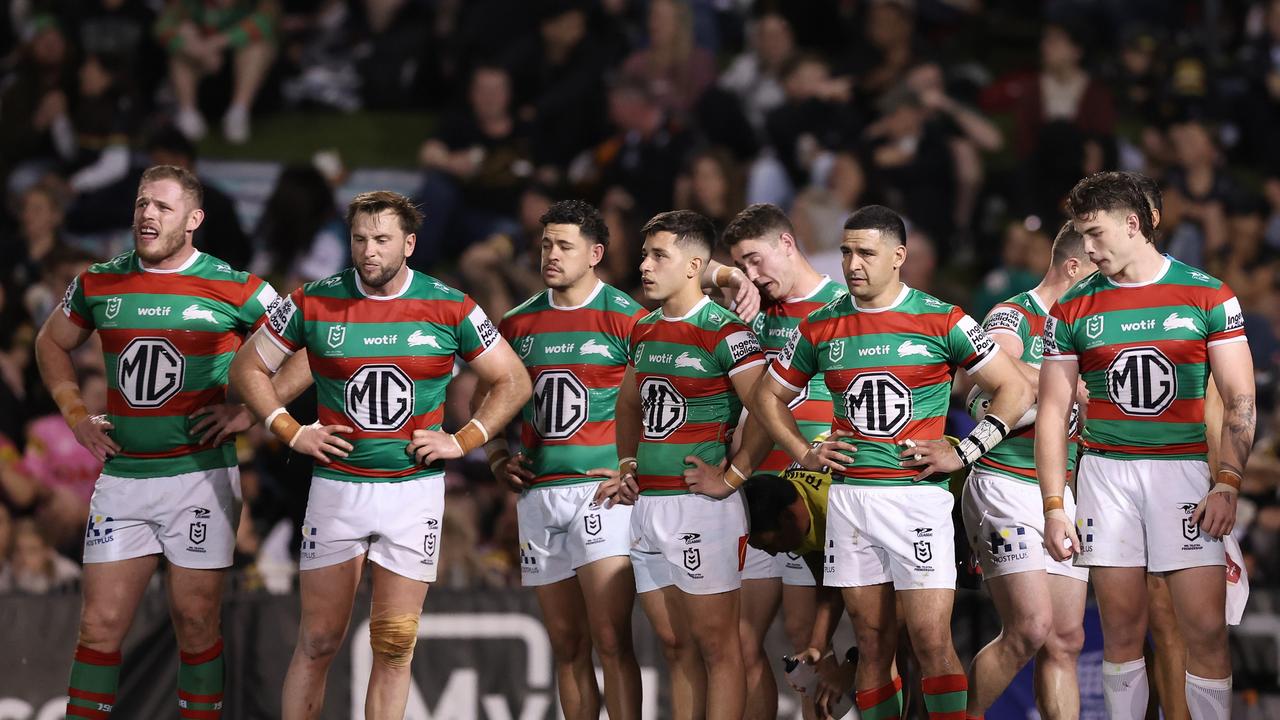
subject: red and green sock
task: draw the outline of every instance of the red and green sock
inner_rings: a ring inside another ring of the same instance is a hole
[[[209,649],[198,653],[180,652],[181,660],[178,676],[178,702],[181,718],[192,720],[220,720],[222,715],[224,674],[223,651],[223,639],[219,638]]]
[[[967,678],[963,673],[939,676],[925,677],[922,682],[925,706],[930,720],[964,720],[967,703]]]
[[[104,653],[78,645],[73,660],[68,689],[69,698],[64,717],[71,719],[108,720],[115,703],[120,671],[121,652]]]
[[[902,682],[900,677],[896,677],[889,684],[873,690],[857,691],[855,695],[855,702],[862,720],[900,720],[902,709]]]

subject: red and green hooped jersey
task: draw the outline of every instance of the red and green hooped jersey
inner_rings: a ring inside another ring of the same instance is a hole
[[[825,276],[808,296],[767,304],[753,322],[753,330],[762,344],[766,358],[772,360],[779,355],[802,320],[810,314],[847,293],[846,289]],[[790,406],[802,435],[809,441],[829,431],[833,414],[831,395],[820,374],[815,374]],[[791,465],[791,458],[776,445],[757,470],[761,472],[782,473]]]
[[[425,274],[412,271],[398,295],[385,297],[366,295],[353,268],[338,274],[303,286],[285,299],[268,320],[269,336],[288,354],[306,347],[317,390],[320,423],[347,425],[356,430],[345,438],[355,446],[349,457],[315,465],[315,476],[343,481],[389,482],[443,475],[443,461],[422,467],[405,453],[415,429],[440,430],[446,387],[452,375],[455,355],[469,362],[501,342],[497,329],[470,297]]]
[[[1043,361],[1043,330],[1048,314],[1048,308],[1034,291],[1026,291],[996,305],[984,320],[984,328],[989,335],[1007,334],[1018,338],[1022,342],[1023,350],[1019,360],[1038,368]],[[1035,425],[1033,424],[1013,431],[995,447],[982,456],[975,464],[986,470],[1029,483],[1038,483],[1034,454]],[[1070,437],[1067,454],[1067,472],[1073,471],[1075,463],[1075,444],[1078,440],[1078,433]]]
[[[660,308],[637,322],[630,338],[631,358],[642,405],[641,436],[637,453],[638,484],[642,494],[676,494],[689,492],[683,478],[686,456],[695,455],[714,467],[726,459],[728,434],[737,424],[743,406],[730,380],[734,374],[765,363],[757,337],[735,315],[705,297],[682,318],[666,318]]]
[[[1098,272],[1083,280],[1067,292],[1052,309],[1044,330],[1044,349],[1046,361],[1076,361],[1090,395],[1082,437],[1085,451],[1123,459],[1205,459],[1206,451],[1203,401],[1209,374],[1208,348],[1218,344],[1246,341],[1242,311],[1232,291],[1218,279],[1168,257],[1155,280],[1138,284],[1118,284]]]
[[[234,440],[202,446],[190,430],[190,414],[202,407],[225,402],[228,369],[244,335],[253,330],[280,301],[273,287],[251,274],[234,270],[221,260],[197,251],[181,268],[169,271],[144,269],[132,250],[107,262],[95,264],[72,281],[65,294],[62,311],[76,326],[97,330],[102,341],[108,386],[108,417],[114,426],[112,436],[123,450],[104,464],[104,474],[125,477],[158,477],[236,466]]]
[[[833,482],[869,486],[910,485],[915,472],[900,466],[898,441],[906,439],[942,440],[955,367],[976,371],[996,356],[998,348],[982,328],[960,309],[904,285],[892,305],[873,309],[858,308],[851,295],[839,298],[803,320],[782,354],[769,367],[775,380],[799,393],[814,375],[821,372],[833,399],[834,415],[833,430],[851,430],[857,451],[847,474],[833,474]]]
[[[596,468],[613,469],[617,464],[614,416],[617,394],[629,360],[628,340],[636,322],[646,311],[626,294],[600,281],[588,299],[576,308],[555,306],[549,290],[539,293],[508,313],[498,328],[527,367],[533,386],[533,395],[522,411],[521,442],[535,476],[533,487],[558,486],[600,481],[586,472]]]

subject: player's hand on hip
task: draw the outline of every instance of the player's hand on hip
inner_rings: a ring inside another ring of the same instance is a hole
[[[639,492],[636,465],[631,465],[629,470],[623,467],[619,468],[616,490],[609,505],[634,505],[639,496]],[[601,497],[598,491],[597,497]]]
[[[920,471],[912,478],[912,482],[919,482],[937,473],[948,474],[965,466],[952,444],[945,440],[918,440],[907,439],[900,442],[900,465],[905,468],[916,469]]]
[[[683,478],[690,491],[717,499],[723,499],[736,492],[736,488],[730,486],[724,479],[724,468],[728,466],[726,461],[717,467],[708,464],[696,456],[691,455],[684,458],[684,463],[693,467],[687,467],[683,472]]]
[[[1081,552],[1080,541],[1074,525],[1064,510],[1056,509],[1044,514],[1044,542],[1046,549],[1052,558],[1057,561],[1066,561]]]
[[[191,414],[188,418],[197,422],[190,428],[190,435],[195,436],[199,435],[199,444],[204,445],[208,444],[221,445],[225,440],[249,429],[253,423],[253,416],[244,404],[221,403],[203,407]]]
[[[114,429],[114,425],[107,419],[106,415],[96,415],[82,419],[72,428],[74,436],[79,443],[93,454],[101,463],[121,452],[121,447],[110,436],[107,432]]]
[[[440,460],[454,459],[462,457],[462,449],[452,434],[436,430],[419,429],[414,431],[412,438],[406,449],[406,453],[413,457],[418,464],[429,465]]]
[[[514,492],[522,492],[530,486],[535,477],[533,472],[528,467],[528,459],[523,452],[519,452],[514,456],[503,457],[500,465],[495,458],[494,470],[496,478],[502,481]]]
[[[340,437],[340,435],[354,433],[354,428],[342,425],[322,425],[314,423],[302,427],[295,436],[290,446],[294,451],[311,457],[324,464],[329,464],[333,458],[346,458],[354,448],[348,441]]]
[[[812,443],[809,450],[799,463],[807,470],[822,472],[846,471],[851,460],[850,456],[857,451],[856,446],[847,439],[854,436],[852,432],[841,430],[836,430],[831,432],[825,440]]]
[[[593,503],[607,509],[618,503],[617,496],[621,486],[619,479],[619,471],[615,468],[595,468],[587,471],[586,476],[602,478],[593,497]]]
[[[1227,492],[1211,492],[1197,505],[1192,515],[1192,523],[1198,523],[1203,531],[1213,538],[1220,539],[1231,532],[1236,521],[1237,497],[1235,493]]]

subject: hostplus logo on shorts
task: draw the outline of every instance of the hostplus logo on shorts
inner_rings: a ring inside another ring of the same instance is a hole
[[[318,532],[315,526],[302,526],[302,533],[301,554],[303,558],[312,559],[317,556],[316,549],[317,544],[316,539]]]
[[[107,525],[115,520],[111,516],[91,515],[87,524],[86,533],[86,547],[109,543],[114,540],[113,534],[113,529]]]
[[[530,549],[528,543],[522,543],[519,548],[521,571],[524,574],[536,574],[540,572],[537,562],[537,557]]]
[[[1081,552],[1092,552],[1093,548],[1095,527],[1095,522],[1092,517],[1087,518],[1077,519],[1076,523],[1077,527],[1077,534],[1082,545]]]
[[[1028,557],[1028,548],[1026,540],[1026,529],[1022,525],[1012,529],[1007,528],[991,532],[989,539],[993,561],[998,564],[1003,564],[1011,561],[1024,559]]]

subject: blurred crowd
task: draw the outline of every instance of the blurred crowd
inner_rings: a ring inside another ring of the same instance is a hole
[[[840,277],[838,248],[844,216],[867,202],[887,203],[910,220],[905,281],[981,316],[996,302],[1034,286],[1045,268],[1065,193],[1081,176],[1104,169],[1140,170],[1158,181],[1164,200],[1158,240],[1166,252],[1226,280],[1241,299],[1258,375],[1260,432],[1242,496],[1239,530],[1255,585],[1280,586],[1280,423],[1275,423],[1280,239],[1280,11],[1280,0],[823,0],[10,0],[0,22],[0,253],[0,591],[42,592],[74,581],[97,464],[77,445],[39,382],[30,344],[75,273],[127,246],[132,200],[141,169],[159,162],[200,169],[196,152],[206,135],[251,144],[255,120],[283,110],[340,113],[412,110],[423,117],[417,196],[427,215],[411,264],[469,291],[495,319],[539,289],[538,216],[555,200],[576,196],[599,204],[610,225],[612,244],[601,271],[624,290],[637,288],[638,227],[654,212],[694,208],[722,226],[749,202],[772,202],[789,209],[803,247],[822,271]],[[271,280],[282,293],[347,265],[347,237],[336,195],[346,173],[339,156],[325,153],[310,164],[283,167],[253,227],[243,227],[234,200],[210,182],[197,247]],[[245,585],[288,588],[310,468],[257,429],[239,439],[246,505],[238,546]],[[520,579],[513,495],[493,482],[482,459],[450,467],[441,584],[458,587],[513,585]],[[81,383],[91,410],[105,408],[107,386],[99,347],[90,344],[77,357]],[[465,422],[473,379],[464,371],[450,387],[447,425]]]

